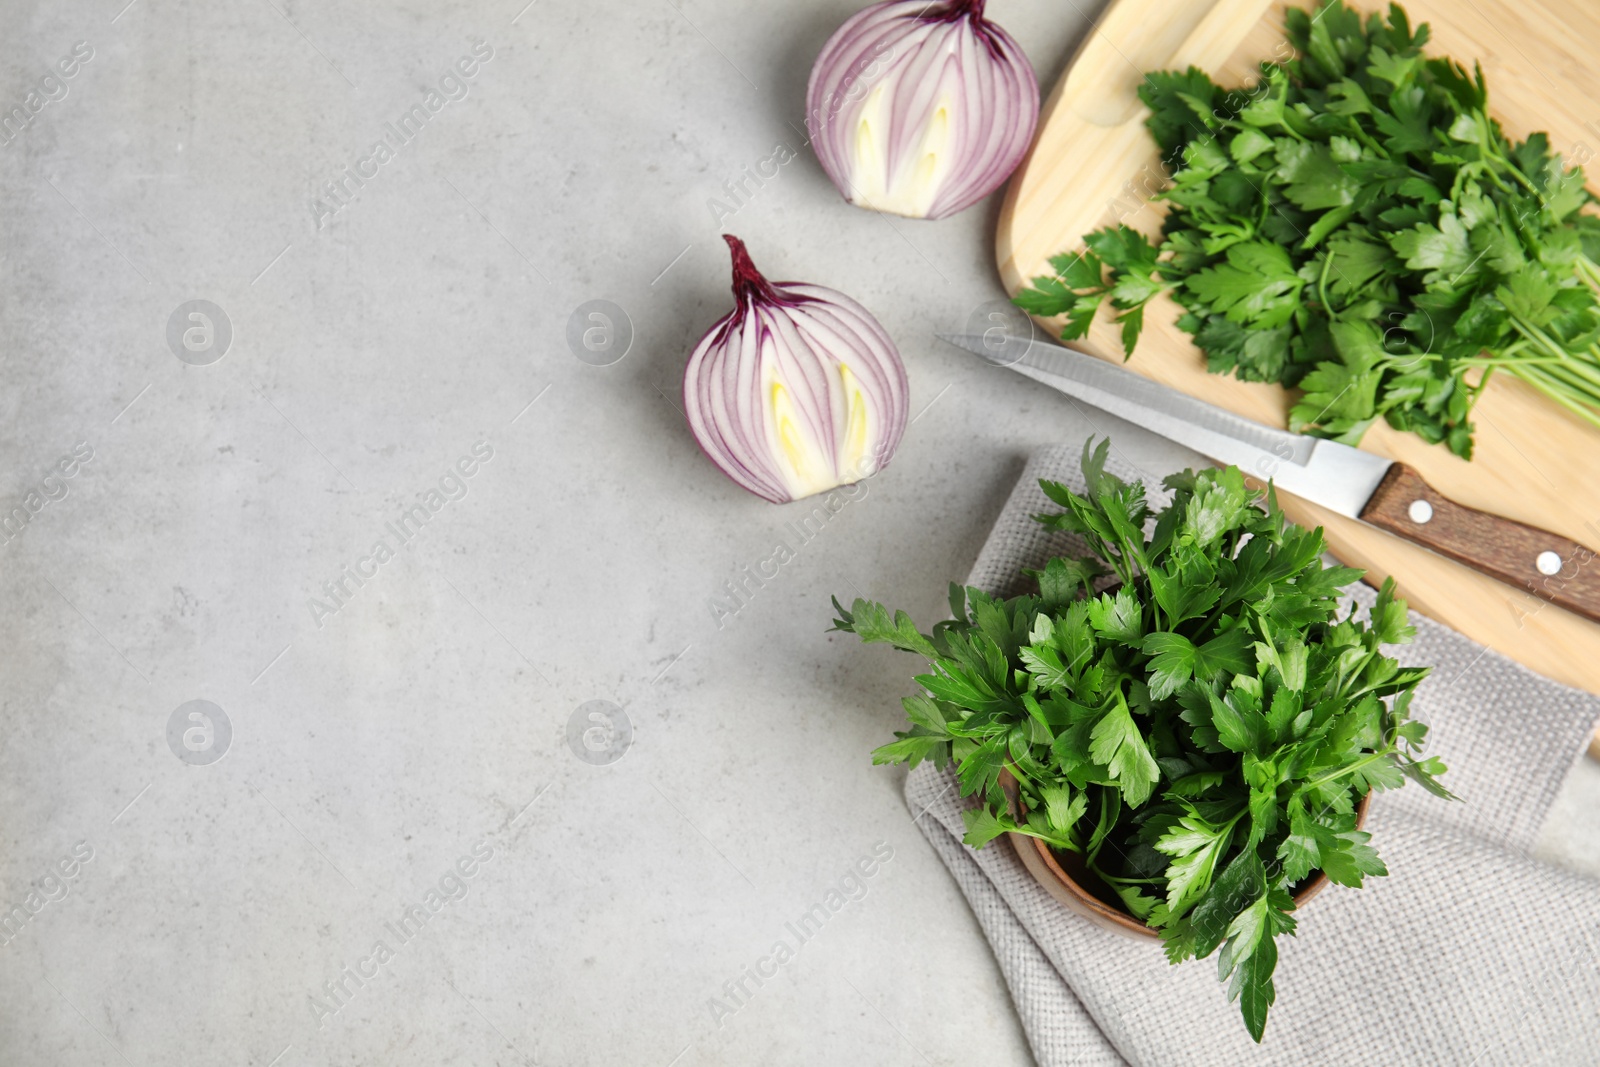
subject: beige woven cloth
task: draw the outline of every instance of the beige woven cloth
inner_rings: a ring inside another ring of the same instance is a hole
[[[1253,1045],[1217,977],[1214,958],[1170,966],[1156,944],[1109,933],[1066,911],[1037,885],[1004,839],[978,851],[961,844],[963,801],[951,775],[925,763],[907,776],[906,802],[968,899],[999,961],[1035,1055],[1042,1067],[1237,1065],[1559,1065],[1600,1064],[1600,883],[1535,861],[1528,854],[1552,801],[1600,717],[1600,699],[1552,682],[1432,621],[1412,614],[1418,637],[1401,651],[1402,662],[1433,666],[1411,706],[1431,728],[1428,751],[1449,764],[1445,782],[1463,802],[1444,802],[1414,786],[1374,797],[1367,827],[1390,872],[1359,890],[1330,885],[1300,916],[1297,937],[1281,938],[1276,997],[1262,1045]],[[1077,446],[1045,449],[1032,458],[979,556],[968,583],[1001,595],[1018,592],[1020,572],[1075,544],[1070,536],[1047,532],[1028,516],[1054,508],[1037,487],[1041,477],[1081,487]],[[1127,480],[1145,475],[1114,459],[1107,467]],[[1149,472],[1145,482],[1158,501],[1160,473]]]

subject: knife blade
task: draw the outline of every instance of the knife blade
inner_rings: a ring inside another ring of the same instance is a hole
[[[1436,492],[1413,468],[1341,443],[1268,427],[1053,340],[1019,337],[1003,332],[999,334],[937,334],[945,341],[1151,431],[1224,464],[1230,464],[1290,494],[1401,537],[1600,623],[1600,572],[1592,549],[1554,533],[1462,505]]]

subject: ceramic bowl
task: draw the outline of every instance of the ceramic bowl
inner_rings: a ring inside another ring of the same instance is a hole
[[[1009,833],[1007,837],[1023,864],[1046,891],[1069,910],[1108,930],[1130,937],[1159,940],[1159,932],[1128,913],[1114,892],[1087,868],[1081,855],[1076,853],[1057,853],[1040,839],[1023,834]],[[1326,875],[1319,870],[1292,895],[1297,909],[1301,908],[1329,882]],[[1365,824],[1371,797],[1370,792],[1358,802],[1356,811],[1358,829]],[[1007,774],[1002,783],[1020,820],[1021,814],[1014,783]]]

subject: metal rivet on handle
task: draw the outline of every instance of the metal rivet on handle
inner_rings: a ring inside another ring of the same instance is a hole
[[[1433,516],[1433,508],[1427,501],[1418,499],[1411,502],[1408,509],[1408,515],[1415,524],[1424,524],[1430,521]]]
[[[1562,566],[1561,556],[1553,551],[1545,551],[1540,553],[1536,559],[1536,567],[1540,573],[1549,576],[1558,574]]]

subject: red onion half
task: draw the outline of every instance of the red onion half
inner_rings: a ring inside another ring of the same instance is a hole
[[[712,327],[691,355],[684,375],[684,402],[690,429],[707,456],[739,486],[773,503],[787,502],[858,481],[886,466],[903,434],[908,414],[908,379],[895,345],[878,321],[861,305],[834,289],[802,283],[770,283],[756,270],[739,238],[724,234],[732,254],[735,309]]]
[[[810,75],[806,120],[819,161],[847,201],[866,208],[917,218],[940,219],[969,207],[1001,185],[1020,162],[1031,141],[1039,111],[1039,89],[1031,65],[1013,38],[983,16],[984,0],[892,0],[867,7],[848,20],[826,44]]]

